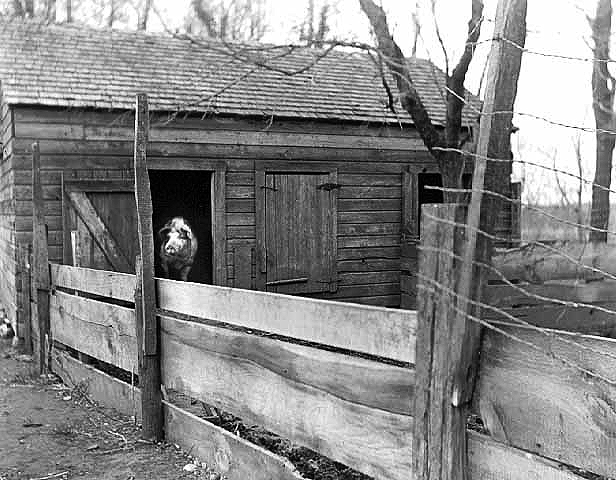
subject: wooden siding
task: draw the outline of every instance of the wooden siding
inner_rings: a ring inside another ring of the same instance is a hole
[[[261,160],[308,164],[325,163],[338,171],[337,251],[336,260],[338,287],[336,292],[319,293],[314,296],[385,306],[398,306],[400,302],[399,246],[402,199],[402,173],[411,165],[416,169],[434,170],[434,163],[414,130],[319,122],[282,121],[217,118],[176,118],[171,121],[167,116],[153,118],[148,153],[149,165],[159,169],[197,169],[203,161],[224,160],[226,164],[226,262],[227,286],[239,284],[255,288],[256,268],[255,163]],[[15,138],[9,147],[14,159],[11,179],[18,194],[16,203],[15,234],[18,242],[30,242],[30,148],[34,138],[40,141],[47,220],[50,234],[50,261],[62,261],[62,213],[60,183],[62,173],[65,180],[131,179],[133,143],[133,114],[76,110],[62,111],[52,109],[15,107]],[[250,283],[236,278],[236,271],[251,272]],[[237,264],[249,260],[251,266]]]
[[[0,307],[5,309],[10,320],[17,333],[21,335],[23,331],[23,326],[17,324],[17,290],[18,286],[17,277],[17,268],[14,225],[15,219],[15,193],[12,168],[12,144],[14,140],[13,110],[2,101],[2,94],[0,90],[0,143],[2,147],[2,156],[0,166]]]

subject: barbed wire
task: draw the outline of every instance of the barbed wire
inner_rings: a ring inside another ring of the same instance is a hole
[[[424,188],[428,190],[434,190],[453,193],[468,193],[479,192],[483,194],[492,196],[504,201],[519,205],[536,212],[558,222],[571,226],[585,230],[605,233],[616,236],[616,231],[595,227],[587,224],[583,224],[559,217],[535,205],[525,204],[520,200],[509,197],[501,193],[486,189],[470,188],[471,189],[461,188],[443,187],[426,185]]]
[[[415,276],[425,282],[430,283],[438,289],[464,301],[473,306],[488,310],[509,320],[512,326],[519,326],[530,329],[579,349],[611,358],[616,359],[616,354],[608,351],[599,350],[571,339],[584,338],[583,334],[572,332],[565,332],[559,335],[557,330],[537,326],[514,315],[503,309],[478,300],[470,299],[424,275],[419,270]],[[495,266],[473,259],[472,264],[495,274],[508,287],[526,296],[543,302],[555,304],[570,308],[591,308],[609,315],[616,315],[616,311],[606,307],[592,303],[573,301],[542,295],[529,291],[522,286],[514,284]],[[589,376],[602,380],[612,385],[616,385],[616,381],[592,371],[554,353],[551,349],[547,350],[543,347],[497,327],[492,323],[474,316],[454,305],[454,310],[465,315],[469,320],[477,322],[483,326],[504,335],[514,341],[519,342]],[[419,245],[421,250],[449,256],[459,261],[464,261],[463,257],[448,249],[444,249],[428,245]],[[424,212],[424,217],[431,220],[456,226],[462,228],[470,228],[467,224],[447,219],[439,218]],[[499,238],[482,230],[477,229],[479,234],[493,238]],[[576,265],[586,267],[578,259],[570,258]],[[418,289],[428,290],[420,282]],[[603,271],[615,281],[616,277]],[[560,316],[566,314],[564,309]],[[593,271],[598,269],[590,267]],[[560,253],[558,249],[553,249]]]
[[[591,63],[616,63],[616,60],[610,59],[599,59],[592,57],[588,57],[576,56],[543,52],[529,49],[518,44],[513,40],[503,37],[497,37],[492,39],[495,41],[501,41],[510,45],[518,49],[524,53],[534,55],[562,60],[567,60]]]
[[[513,248],[508,251],[520,250],[524,248],[528,249],[535,246],[545,249],[564,258],[565,260],[593,273],[606,277],[612,280],[616,280],[616,275],[602,269],[593,265],[588,265],[581,263],[579,258],[575,258],[566,252],[544,242],[539,240],[534,240],[529,242],[522,247]],[[423,216],[430,219],[437,220],[442,223],[448,224],[452,226],[465,228],[474,230],[480,235],[494,242],[510,243],[510,238],[504,237],[494,234],[489,233],[479,228],[473,228],[465,223],[457,222],[450,220],[438,218],[424,212]]]
[[[579,175],[574,174],[558,168],[527,160],[512,158],[499,158],[478,154],[470,151],[452,147],[435,147],[432,149],[445,152],[452,152],[491,162],[504,163],[517,163],[534,167],[571,177],[586,184],[601,190],[616,194],[616,190],[606,187],[584,177]]]
[[[454,303],[448,306],[469,320],[475,322],[488,329],[496,332],[514,341],[525,345],[553,359],[562,363],[568,367],[578,371],[589,377],[598,379],[606,383],[611,386],[616,386],[616,381],[586,368],[553,352],[552,349],[547,349],[530,341],[524,339],[470,313],[463,310]],[[490,305],[460,295],[452,289],[443,285],[428,277],[418,273],[418,278],[433,285],[435,288],[427,288],[419,282],[418,289],[431,293],[438,294],[439,291],[443,291],[468,303],[480,308],[490,308]],[[559,336],[556,330],[544,329],[529,324],[529,326],[555,340],[568,344],[573,343],[565,338],[564,335],[570,335],[570,332],[564,332]],[[613,355],[608,352],[598,350],[591,347],[573,342],[574,346],[599,355],[610,357]],[[513,320],[517,322],[519,319],[503,311],[498,311]]]
[[[473,265],[477,266],[487,271],[490,271],[497,275],[503,284],[520,293],[530,298],[543,302],[551,303],[571,308],[591,308],[606,314],[616,316],[616,310],[591,303],[570,301],[554,297],[549,297],[529,291],[519,284],[515,284],[510,280],[496,267],[488,263],[473,260]],[[464,261],[463,257],[449,250],[431,246],[427,246],[421,245],[419,248],[424,251],[447,255],[459,261]],[[516,323],[538,329],[542,328],[516,317]],[[496,311],[501,312],[497,307],[492,306]],[[573,334],[580,335],[574,332],[568,332]],[[613,356],[616,360],[616,352]],[[440,221],[441,219],[435,219]]]

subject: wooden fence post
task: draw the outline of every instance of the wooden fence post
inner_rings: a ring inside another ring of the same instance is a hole
[[[146,157],[149,125],[147,95],[138,93],[136,101],[134,170],[135,182],[135,194],[138,222],[140,257],[141,261],[136,273],[137,290],[139,303],[136,308],[137,334],[138,348],[141,352],[139,366],[139,384],[141,389],[142,409],[142,435],[144,439],[161,440],[163,435],[163,418],[161,392],[160,354],[158,342],[158,323],[156,315],[156,298],[154,274],[154,247],[152,217],[152,204]]]
[[[459,308],[466,308],[465,302],[456,297],[459,290],[463,263],[462,257],[466,244],[465,225],[467,206],[451,204],[423,205],[423,211],[418,281],[417,311],[418,317],[416,352],[416,380],[413,443],[413,469],[418,480],[457,480],[466,478],[466,421],[469,405],[469,398],[463,398],[461,381],[473,382],[473,378],[460,379],[460,372],[468,372],[479,344],[468,336],[479,336],[479,327],[459,312]]]
[[[419,235],[418,226],[418,187],[418,174],[408,171],[403,171],[402,190],[403,200],[402,207],[400,267],[400,292],[401,296],[400,301],[400,307],[406,309],[416,309],[417,285],[417,279],[416,274],[418,270],[417,256]]]
[[[421,291],[418,297],[418,323],[416,369],[416,391],[413,464],[417,480],[456,480],[469,478],[466,450],[466,417],[473,393],[480,342],[481,326],[468,315],[480,316],[476,301],[482,299],[486,271],[477,265],[491,262],[492,247],[489,239],[494,230],[494,221],[501,207],[500,197],[488,194],[484,196],[484,190],[503,194],[508,188],[510,166],[508,162],[487,162],[488,157],[499,159],[509,158],[512,112],[526,31],[526,0],[499,0],[483,110],[481,120],[472,182],[473,190],[467,216],[461,206],[425,207],[420,258]]]
[[[39,142],[35,141],[32,146],[33,224],[33,281],[36,294],[35,301],[36,320],[32,323],[36,331],[35,337],[36,341],[34,352],[41,374],[47,370],[49,352],[47,347],[51,345],[51,340],[49,336],[49,305],[50,277],[48,251],[48,237],[47,226],[45,221],[44,204],[40,174],[41,167]]]
[[[32,328],[31,307],[31,266],[30,262],[31,254],[31,244],[19,246],[17,251],[18,255],[17,261],[20,274],[20,292],[18,309],[18,325],[22,325],[23,331],[18,333],[23,339],[23,344],[24,352],[30,356],[33,352],[31,329]]]

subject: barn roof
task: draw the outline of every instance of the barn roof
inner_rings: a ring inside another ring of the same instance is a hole
[[[335,50],[325,55],[319,49],[228,44],[205,40],[197,42],[184,38],[111,30],[100,30],[71,25],[42,25],[36,21],[12,21],[0,24],[0,77],[4,99],[7,103],[67,107],[91,107],[109,109],[133,109],[136,92],[148,92],[151,111],[213,112],[223,114],[270,116],[345,121],[412,123],[410,118],[398,104],[395,115],[387,107],[387,96],[378,68],[367,54]],[[445,107],[443,90],[444,74],[429,61],[416,59],[411,65],[415,84],[435,123],[444,125]],[[478,98],[467,94],[475,108],[464,108],[463,124],[472,124],[477,117]],[[388,82],[396,96],[395,85],[391,77]]]

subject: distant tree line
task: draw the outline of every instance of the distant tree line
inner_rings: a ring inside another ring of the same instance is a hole
[[[17,18],[32,18],[55,24],[58,20],[64,23],[81,23],[103,27],[119,27],[145,31],[149,26],[152,16],[159,13],[153,0],[60,0],[0,0],[0,18],[6,19]],[[180,29],[191,35],[230,41],[261,41],[268,29],[269,21],[266,10],[266,0],[190,0]],[[296,41],[320,48],[329,35],[332,7],[329,0],[307,0],[299,7],[305,9],[304,18],[300,25],[294,26]]]

